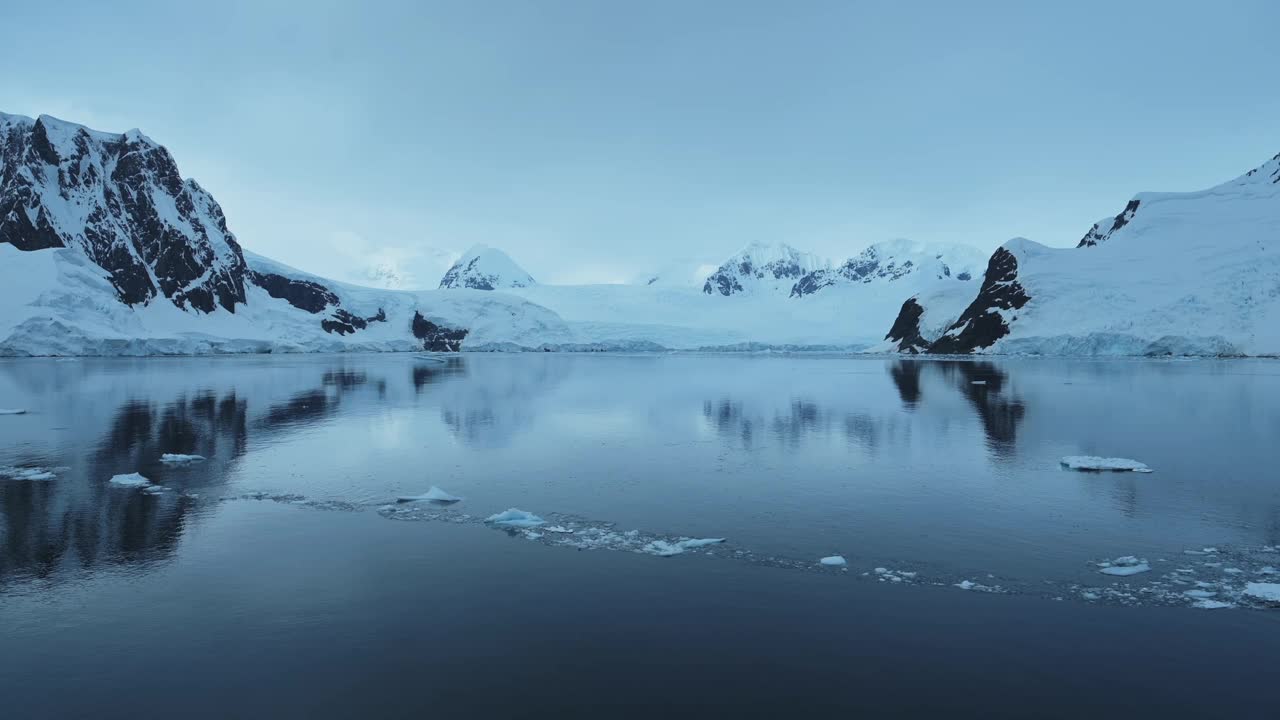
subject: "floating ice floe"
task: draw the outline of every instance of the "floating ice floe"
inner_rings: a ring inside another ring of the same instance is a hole
[[[1248,582],[1244,588],[1244,595],[1250,599],[1264,604],[1269,606],[1280,607],[1280,583],[1268,583]]]
[[[576,531],[572,529],[561,525],[555,525],[544,528],[546,532],[561,534],[572,534]]]
[[[142,477],[141,473],[130,473],[126,475],[114,475],[110,482],[114,486],[120,488],[147,488],[154,487],[154,483],[147,479]]]
[[[0,415],[22,415],[27,413],[27,409],[8,409],[0,408]]]
[[[1189,590],[1183,592],[1184,595],[1190,598],[1197,599],[1206,599],[1214,597],[1218,594],[1216,591],[1195,589]]]
[[[837,555],[820,558],[819,562],[821,565],[838,567],[848,565],[846,560],[843,556]]]
[[[199,455],[170,453],[163,453],[159,461],[166,464],[187,464],[205,461],[206,457]]]
[[[499,526],[517,528],[528,528],[537,527],[546,523],[542,518],[529,512],[514,508],[489,516],[484,522]]]
[[[1090,456],[1068,456],[1062,458],[1060,462],[1065,467],[1074,470],[1100,472],[1104,471],[1148,473],[1153,471],[1145,464],[1131,459],[1123,458]]]
[[[688,550],[725,542],[725,538],[686,538],[675,542],[670,542],[663,540],[655,540],[648,543],[641,548],[641,552],[666,557],[681,554]]]
[[[1150,571],[1151,567],[1145,559],[1141,559],[1134,556],[1123,556],[1110,561],[1105,561],[1098,564],[1101,573],[1114,576],[1130,576]]]
[[[1233,603],[1212,599],[1202,599],[1192,603],[1192,607],[1200,609],[1223,609],[1236,607]]]
[[[420,495],[412,496],[398,496],[396,501],[401,503],[422,501],[443,504],[451,504],[459,502],[464,498],[453,495],[442,489],[436,486],[431,486],[427,492]]]
[[[39,467],[32,467],[28,468],[18,467],[0,467],[0,479],[32,481],[44,481],[56,479],[56,473],[50,469]]]
[[[968,580],[963,580],[953,586],[966,591],[989,592],[996,593],[1003,591],[999,586],[991,586],[978,583]]]
[[[897,583],[913,581],[917,576],[917,572],[909,571],[893,570],[882,567],[876,567],[873,571],[880,582],[892,582]],[[974,588],[965,588],[969,590]]]

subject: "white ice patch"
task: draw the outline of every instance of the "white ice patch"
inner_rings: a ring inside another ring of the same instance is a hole
[[[1150,571],[1151,567],[1145,559],[1141,559],[1134,556],[1123,556],[1110,561],[1106,561],[1098,564],[1101,573],[1114,576],[1130,576]]]
[[[545,528],[546,532],[561,534],[572,534],[576,531],[572,529],[561,525],[554,525]]]
[[[1264,604],[1269,606],[1280,607],[1280,583],[1266,583],[1250,582],[1245,585],[1244,591],[1244,595],[1250,599]]]
[[[876,567],[874,572],[880,582],[887,582],[900,583],[913,581],[917,576],[917,572],[908,571],[894,570],[882,567]],[[969,590],[974,588],[965,588]]]
[[[166,464],[187,464],[205,461],[205,456],[173,453],[163,453],[159,461]]]
[[[152,482],[140,474],[136,473],[125,474],[113,476],[109,481],[111,485],[124,488],[148,488],[154,485]]]
[[[964,580],[953,585],[958,588],[966,591],[989,592],[995,593],[1003,590],[998,586],[991,586],[978,583],[968,580]]]
[[[838,567],[848,565],[846,560],[843,556],[836,555],[820,558],[819,563],[825,566],[831,566]]]
[[[56,473],[51,469],[39,467],[24,468],[20,467],[0,467],[0,479],[4,479],[30,481],[44,481],[56,479]]]
[[[520,528],[528,528],[537,527],[546,523],[542,518],[532,513],[514,508],[511,508],[505,511],[492,515],[485,519],[486,523],[505,527]]]
[[[411,496],[401,496],[397,497],[397,501],[402,503],[423,501],[441,504],[451,504],[459,502],[464,498],[453,495],[437,486],[431,486],[427,492],[419,495]]]
[[[670,542],[663,540],[654,540],[643,546],[641,552],[663,557],[667,557],[682,554],[687,550],[699,548],[724,542],[725,538],[686,538],[675,542]]]
[[[1192,607],[1200,609],[1220,609],[1233,608],[1236,606],[1229,602],[1211,599],[1202,599],[1192,603]]]
[[[27,413],[27,409],[6,409],[0,408],[0,415],[22,415]]]
[[[1061,458],[1061,464],[1069,469],[1075,470],[1099,472],[1106,471],[1148,473],[1153,471],[1145,464],[1131,459],[1123,458],[1090,456],[1069,456]]]

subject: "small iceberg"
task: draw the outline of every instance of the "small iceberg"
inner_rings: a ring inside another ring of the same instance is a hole
[[[1250,599],[1272,607],[1280,607],[1280,583],[1268,583],[1250,582],[1245,585],[1244,591],[1244,595]]]
[[[641,548],[641,552],[664,557],[668,557],[681,554],[688,550],[725,542],[725,538],[686,538],[676,542],[670,542],[663,540],[654,540]]]
[[[1199,609],[1222,609],[1233,608],[1236,606],[1231,603],[1213,599],[1201,599],[1192,603],[1192,607]]]
[[[1123,556],[1110,561],[1106,561],[1098,564],[1101,573],[1114,576],[1126,577],[1150,571],[1151,567],[1145,559],[1141,559],[1134,556]]]
[[[484,522],[499,526],[515,528],[529,528],[542,526],[546,522],[537,515],[515,508],[511,508],[505,511],[489,516]]]
[[[401,496],[397,497],[397,502],[401,503],[416,502],[430,502],[440,504],[451,504],[459,502],[464,498],[450,494],[437,486],[431,486],[427,492],[420,495],[412,496]]]
[[[27,413],[27,409],[6,409],[0,408],[0,415],[22,415]]]
[[[818,561],[821,565],[835,567],[847,566],[847,560],[842,556],[836,555],[820,558]]]
[[[199,455],[195,455],[171,453],[163,453],[160,459],[160,463],[171,464],[186,464],[205,461],[206,457]]]
[[[1130,459],[1122,458],[1091,456],[1068,456],[1061,459],[1061,464],[1068,469],[1083,471],[1100,472],[1106,471],[1148,473],[1154,472],[1146,464]]]
[[[559,534],[572,534],[576,531],[572,529],[561,525],[555,525],[544,528],[547,532]]]
[[[110,485],[123,488],[149,488],[154,485],[151,481],[140,474],[136,473],[125,474],[113,476],[109,481]]]
[[[44,481],[56,479],[56,475],[52,470],[40,467],[22,468],[24,467],[0,467],[0,478],[13,480],[32,481]]]

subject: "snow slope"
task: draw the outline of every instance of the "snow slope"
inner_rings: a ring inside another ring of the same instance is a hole
[[[644,285],[536,286],[512,289],[512,293],[548,308],[567,321],[580,343],[641,349],[647,345],[676,349],[786,347],[861,349],[883,342],[885,328],[892,323],[905,298],[918,294],[930,300],[930,332],[936,337],[953,321],[972,298],[976,282],[972,279],[982,264],[982,253],[964,246],[934,245],[899,240],[872,246],[854,258],[872,258],[860,276],[837,274],[826,262],[788,246],[751,245],[728,260],[699,287],[686,284],[656,282]],[[801,293],[794,288],[807,277],[833,276],[817,290]]]
[[[457,349],[441,330],[466,330],[456,343],[462,347],[500,343],[535,344],[570,340],[568,328],[553,312],[505,294],[476,291],[389,291],[346,285],[311,276],[265,258],[245,253],[246,264],[255,274],[282,277],[323,288],[334,301],[313,314],[253,283],[246,284],[246,298],[234,313],[220,307],[209,313],[199,313],[162,301],[131,307],[120,302],[106,272],[74,249],[47,249],[24,252],[0,243],[0,351],[0,355],[129,355],[269,352],[411,351]]]
[[[1280,355],[1280,159],[1280,155],[1235,180],[1199,192],[1138,194],[1114,219],[1093,225],[1076,249],[1055,249],[1020,238],[1007,243],[992,257],[981,291],[956,324],[930,349],[936,352],[988,352],[1022,354],[1105,355]]]
[[[482,245],[478,245],[472,248],[453,264],[443,277],[439,287],[443,289],[454,289],[499,290],[526,287],[536,285],[534,279],[502,251]]]

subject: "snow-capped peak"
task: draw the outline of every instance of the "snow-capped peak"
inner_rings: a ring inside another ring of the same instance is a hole
[[[703,293],[728,296],[741,292],[764,291],[787,292],[798,279],[808,273],[828,267],[828,261],[809,253],[803,252],[783,243],[752,243],[728,260],[706,279],[703,286]]]
[[[440,283],[440,289],[468,288],[482,290],[493,290],[528,287],[536,284],[535,280],[502,251],[483,245],[476,245],[463,255],[445,274]]]
[[[792,297],[803,297],[834,285],[851,283],[894,282],[910,276],[930,281],[955,280],[965,283],[981,273],[987,257],[972,246],[944,243],[931,243],[902,239],[873,244],[835,269],[825,268],[806,274],[795,283],[790,293]]]

